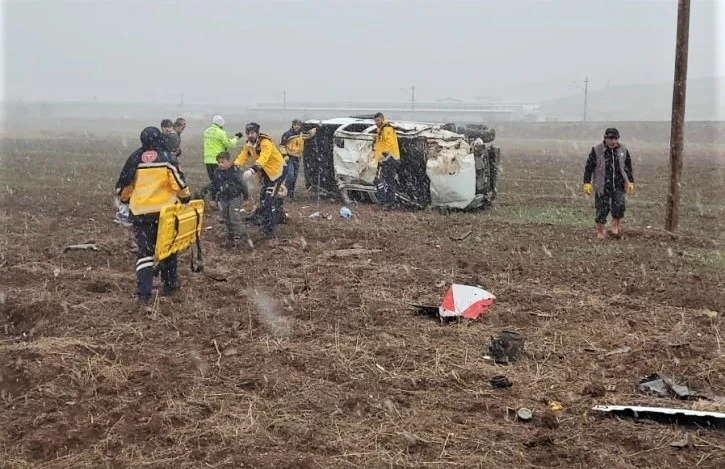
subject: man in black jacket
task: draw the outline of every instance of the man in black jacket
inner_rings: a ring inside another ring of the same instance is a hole
[[[626,147],[619,143],[619,131],[615,128],[609,128],[605,130],[604,141],[592,148],[585,166],[583,190],[584,194],[588,196],[596,189],[595,200],[597,235],[599,239],[605,239],[605,228],[607,217],[611,211],[612,221],[610,233],[615,237],[619,237],[621,222],[625,212],[625,192],[632,195],[634,191],[634,181],[631,157]]]

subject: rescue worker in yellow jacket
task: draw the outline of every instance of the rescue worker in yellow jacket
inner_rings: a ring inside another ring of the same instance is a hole
[[[305,149],[305,141],[314,137],[316,133],[315,127],[308,132],[302,132],[302,122],[298,118],[292,121],[292,127],[281,136],[280,149],[287,162],[288,170],[286,181],[287,194],[290,201],[294,201],[294,195],[296,183],[299,172],[300,163]]]
[[[377,176],[375,180],[378,202],[385,210],[394,207],[398,182],[397,175],[397,170],[400,163],[400,154],[397,135],[394,128],[385,119],[383,113],[377,113],[374,117],[377,128],[377,135],[373,147],[373,157],[378,169]]]
[[[269,136],[261,133],[259,123],[248,123],[245,128],[247,140],[240,153],[235,160],[235,165],[242,167],[252,164],[243,174],[243,180],[248,181],[255,173],[260,178],[261,186],[259,201],[260,205],[259,210],[261,217],[263,237],[267,239],[272,237],[274,225],[285,220],[285,215],[282,202],[286,191],[284,184],[287,172],[287,165],[283,156]]]
[[[122,203],[128,203],[137,245],[136,275],[138,300],[141,308],[147,310],[152,293],[153,279],[155,273],[154,260],[159,217],[162,208],[179,202],[188,203],[190,199],[190,191],[183,177],[175,163],[174,157],[164,149],[161,131],[155,127],[147,127],[141,133],[140,138],[142,146],[128,157],[116,184],[116,193]],[[162,295],[173,295],[179,288],[176,253],[160,262],[158,268],[163,284]]]

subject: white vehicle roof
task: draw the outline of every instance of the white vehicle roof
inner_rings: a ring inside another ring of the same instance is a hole
[[[431,131],[435,133],[429,137],[448,138],[460,137],[463,138],[460,134],[441,129],[442,123],[430,123],[407,121],[391,121],[389,123],[397,130],[405,134],[417,134],[422,132]],[[344,127],[351,124],[366,124],[372,127],[375,125],[374,119],[367,119],[347,117],[322,120],[309,120],[305,123],[320,125],[333,125],[341,127],[337,130],[345,131]],[[364,133],[362,132],[354,132],[357,133]]]
[[[374,124],[374,120],[368,119],[361,119],[346,117],[341,118],[336,118],[324,120],[308,120],[304,123],[310,124],[323,125],[345,125],[358,122],[363,123],[368,123]]]

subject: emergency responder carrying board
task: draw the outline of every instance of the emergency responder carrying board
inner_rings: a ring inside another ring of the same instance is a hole
[[[137,245],[136,279],[137,283],[137,295],[140,308],[148,312],[152,292],[154,273],[154,258],[160,212],[165,207],[179,202],[186,203],[190,202],[190,191],[183,177],[174,163],[173,157],[162,147],[163,143],[161,131],[155,127],[147,127],[141,133],[140,138],[142,147],[130,155],[123,168],[116,184],[116,193],[122,203],[128,203]],[[169,295],[177,292],[180,286],[177,269],[177,255],[173,254],[159,262],[159,270],[163,284],[162,294]]]
[[[316,129],[312,129],[308,132],[302,132],[302,120],[296,119],[292,121],[292,127],[281,136],[280,149],[287,162],[288,170],[286,181],[287,194],[290,201],[294,201],[294,196],[296,183],[299,173],[300,162],[304,152],[305,146],[305,141],[315,137]]]
[[[373,157],[378,169],[375,184],[377,188],[377,194],[378,202],[385,210],[394,207],[397,188],[397,172],[400,161],[400,154],[397,135],[394,128],[386,121],[383,113],[377,113],[374,117],[377,128],[377,135],[373,147]]]
[[[283,198],[286,189],[284,185],[287,169],[287,165],[283,156],[269,136],[261,133],[259,123],[248,123],[245,129],[247,140],[240,153],[235,160],[235,165],[242,167],[252,164],[243,174],[243,178],[247,181],[255,174],[260,178],[261,186],[259,201],[262,221],[262,236],[267,239],[272,237],[274,225],[284,219]]]
[[[225,121],[221,116],[215,115],[212,120],[212,124],[204,131],[203,140],[203,157],[210,183],[213,182],[213,175],[217,167],[217,162],[216,158],[219,153],[226,151],[236,146],[239,140],[244,135],[240,132],[236,133],[234,137],[229,137],[224,129]],[[205,190],[209,192],[211,196],[211,205],[216,205],[216,193],[213,184],[209,184]]]
[[[592,147],[585,166],[583,190],[584,194],[590,196],[595,188],[595,218],[597,229],[597,239],[604,239],[606,235],[605,230],[607,217],[611,212],[612,220],[610,232],[613,237],[620,237],[621,220],[625,213],[625,192],[632,195],[634,191],[634,181],[631,157],[627,148],[619,142],[619,131],[615,128],[607,128],[604,135],[604,141]]]

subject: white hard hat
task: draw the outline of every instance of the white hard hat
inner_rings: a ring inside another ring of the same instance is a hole
[[[218,125],[219,127],[223,127],[225,123],[224,119],[219,115],[215,115],[214,117],[213,115],[212,123]]]

